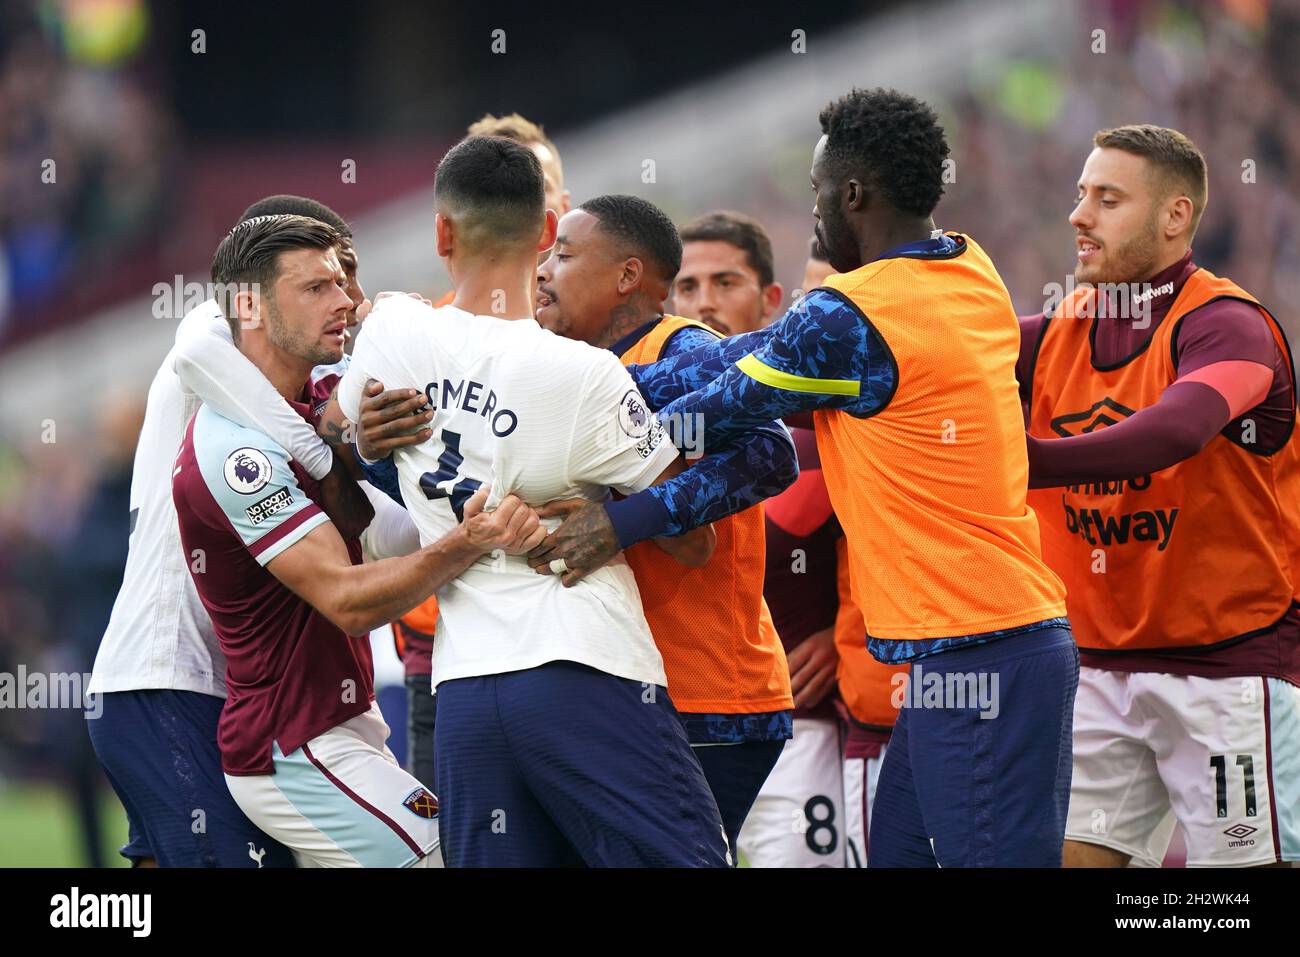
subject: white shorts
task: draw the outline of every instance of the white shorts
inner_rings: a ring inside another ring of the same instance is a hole
[[[417,780],[401,768],[386,744],[390,731],[374,701],[369,711],[326,731],[287,756],[273,745],[274,774],[224,777],[235,801],[253,823],[290,849],[299,867],[442,867],[435,799]]]
[[[1158,673],[1108,671],[1084,666],[1081,671],[1075,707],[1072,786],[1066,839],[1105,846],[1144,861],[1161,852],[1159,831],[1171,809],[1186,840],[1188,866],[1243,867],[1300,859],[1300,689],[1280,679],[1255,677],[1214,679]]]
[[[1141,853],[1132,856],[1127,866],[1131,868],[1162,868],[1172,845],[1177,821],[1171,809],[1153,831]]]
[[[843,791],[841,775],[841,733],[839,723],[833,719],[801,718],[793,720],[793,738],[788,741],[759,793],[737,837],[737,847],[742,863],[757,868],[845,867],[843,828]]]
[[[857,868],[867,867],[870,814],[874,801],[881,769],[889,745],[882,745],[878,757],[845,759],[843,768],[847,866]]]

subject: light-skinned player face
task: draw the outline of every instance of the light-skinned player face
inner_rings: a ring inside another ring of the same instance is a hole
[[[543,172],[546,208],[556,211],[557,217],[563,217],[570,209],[570,196],[563,184],[563,178],[558,156],[544,143],[533,143],[528,145],[539,161]]]
[[[745,250],[723,240],[698,240],[683,244],[682,265],[673,286],[673,307],[676,314],[704,322],[726,335],[740,334],[757,330],[780,308],[783,294],[782,285],[774,282],[764,286],[758,273],[750,264]]]
[[[342,359],[349,313],[355,308],[346,290],[346,277],[335,250],[317,250],[308,248],[282,252],[278,259],[278,272],[270,295],[249,291],[240,293],[234,298],[241,325],[241,346],[247,353],[263,355],[278,366],[290,369],[336,363]]]
[[[580,208],[567,213],[560,222],[556,242],[550,256],[538,267],[537,280],[536,319],[542,326],[557,334],[595,344],[605,345],[603,332],[619,326],[617,313],[622,309],[634,309],[625,300],[648,280],[645,266],[638,257],[622,255],[616,243],[601,231],[598,218]],[[666,283],[659,283],[659,303],[666,294]]]
[[[1177,260],[1186,252],[1190,240],[1193,203],[1187,196],[1170,189],[1156,175],[1147,159],[1120,149],[1098,147],[1088,156],[1079,180],[1077,204],[1068,219],[1076,232],[1076,252],[1075,279],[1084,283],[1141,282]]]

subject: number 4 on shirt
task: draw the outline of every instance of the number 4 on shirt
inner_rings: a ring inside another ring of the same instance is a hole
[[[440,435],[445,447],[439,458],[437,472],[425,472],[419,479],[419,486],[427,498],[431,500],[448,497],[458,522],[463,522],[464,503],[480,488],[482,482],[467,478],[457,481],[459,468],[463,463],[464,458],[459,449],[461,434],[444,429]],[[448,488],[440,487],[449,482],[455,482]]]

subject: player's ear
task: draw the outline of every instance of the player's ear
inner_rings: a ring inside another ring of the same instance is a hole
[[[620,294],[627,294],[640,286],[645,275],[645,268],[643,262],[638,257],[630,257],[624,260],[618,283],[618,290]]]
[[[560,216],[564,215],[571,211],[571,193],[567,189],[562,192]]]
[[[240,330],[255,328],[260,324],[261,316],[260,295],[250,288],[240,288],[233,297],[232,303]]]
[[[777,312],[783,303],[784,289],[780,282],[772,282],[762,290],[762,318],[766,320]]]
[[[540,254],[550,249],[555,243],[558,231],[558,217],[556,211],[548,208],[545,212],[543,227],[535,250]]]
[[[437,254],[442,258],[448,257],[452,251],[454,239],[454,224],[440,212],[435,214],[435,237]]]
[[[866,203],[866,191],[864,185],[859,181],[855,179],[850,179],[847,185],[847,194],[846,207],[848,210],[857,211],[865,207]]]
[[[1179,196],[1167,202],[1165,212],[1165,230],[1167,239],[1175,239],[1186,233],[1190,225],[1193,213],[1193,205],[1191,199],[1185,196]]]

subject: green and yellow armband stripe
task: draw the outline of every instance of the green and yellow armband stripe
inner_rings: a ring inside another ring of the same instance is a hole
[[[860,395],[860,382],[853,380],[822,379],[800,376],[778,370],[768,366],[751,353],[737,362],[737,367],[744,373],[757,381],[769,386],[788,391],[823,394],[832,394],[856,396]]]

